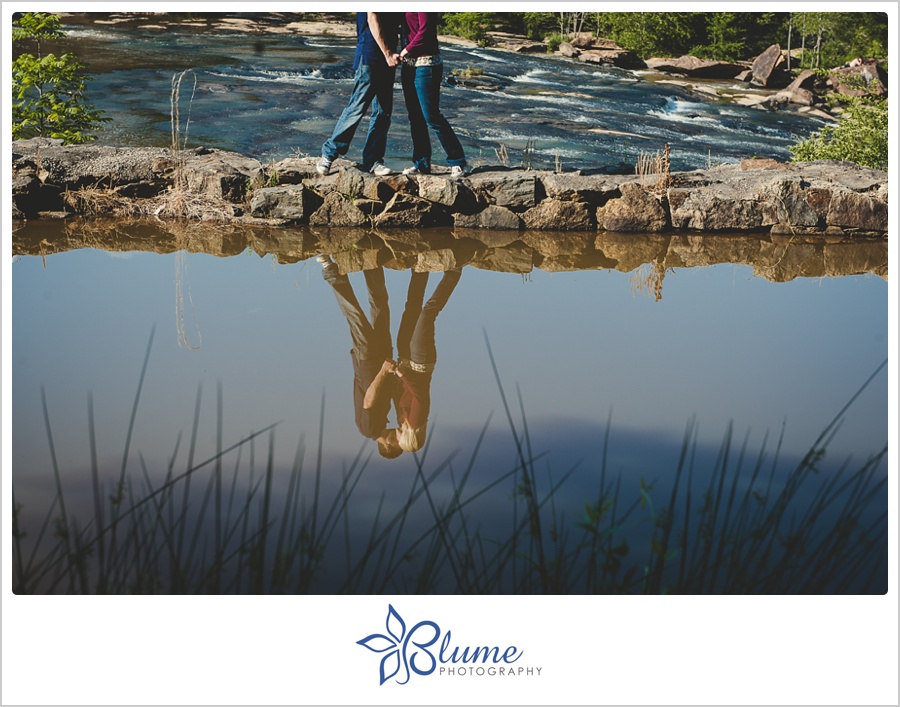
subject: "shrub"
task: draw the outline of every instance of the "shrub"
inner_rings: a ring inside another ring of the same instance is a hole
[[[561,43],[569,39],[560,34],[556,33],[550,35],[545,39],[547,46],[547,51],[551,53],[558,51],[559,47]]]
[[[809,161],[823,159],[847,161],[876,169],[887,170],[888,164],[888,116],[887,101],[856,98],[847,102],[844,114],[836,125],[824,127],[790,148],[794,161]]]

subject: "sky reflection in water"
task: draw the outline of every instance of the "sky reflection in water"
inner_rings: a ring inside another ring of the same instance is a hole
[[[799,457],[887,354],[887,283],[874,275],[768,283],[742,265],[670,270],[659,302],[634,292],[628,274],[608,270],[514,275],[465,268],[459,285],[437,321],[438,361],[432,385],[429,458],[435,463],[456,452],[467,461],[482,427],[493,412],[475,476],[484,482],[515,464],[515,454],[486,343],[488,339],[519,430],[519,390],[534,453],[547,452],[538,469],[556,479],[580,461],[577,473],[556,500],[562,511],[578,513],[585,495],[595,490],[607,421],[611,417],[608,468],[633,483],[640,477],[666,481],[674,471],[686,422],[696,414],[701,456],[715,454],[731,420],[737,442],[747,433],[751,455],[758,453],[767,430],[771,450],[786,420],[783,458]],[[317,451],[322,405],[325,484],[336,483],[362,447],[375,450],[355,429],[351,394],[352,374],[348,328],[315,260],[285,265],[252,253],[223,258],[202,254],[111,253],[83,249],[46,257],[22,256],[13,264],[13,462],[17,500],[41,514],[52,499],[48,452],[40,401],[41,385],[45,388],[56,447],[66,484],[89,481],[87,397],[93,394],[101,471],[113,478],[121,464],[128,419],[148,338],[157,327],[132,444],[131,474],[139,476],[138,452],[156,478],[162,478],[181,432],[183,460],[199,385],[203,392],[197,459],[215,450],[217,395],[220,388],[225,445],[276,422],[276,469],[289,469],[300,439]],[[882,373],[854,406],[829,449],[826,468],[836,469],[848,454],[861,463],[885,444],[887,433],[887,373]],[[411,454],[389,462],[374,455],[359,492],[368,499],[405,492],[415,468]],[[395,333],[410,274],[387,270]],[[178,346],[176,286],[185,294],[185,336],[196,350]],[[350,275],[362,302],[366,302],[362,274]]]

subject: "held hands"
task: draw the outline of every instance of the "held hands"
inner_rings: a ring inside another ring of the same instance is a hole
[[[386,51],[385,54],[385,59],[389,67],[394,67],[398,66],[401,62],[401,55],[393,52],[394,51]]]

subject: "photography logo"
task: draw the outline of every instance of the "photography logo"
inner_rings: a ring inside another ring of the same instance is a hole
[[[393,678],[397,684],[405,685],[414,676],[510,678],[540,676],[542,667],[528,667],[518,664],[524,652],[512,645],[503,648],[496,646],[461,647],[453,645],[450,629],[444,633],[436,622],[428,620],[420,621],[408,629],[406,623],[392,605],[388,605],[384,633],[372,633],[356,643],[382,656],[379,667],[380,686]]]

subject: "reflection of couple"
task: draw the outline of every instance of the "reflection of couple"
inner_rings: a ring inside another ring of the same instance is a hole
[[[395,458],[405,451],[411,452],[420,449],[424,443],[430,406],[430,385],[437,357],[435,341],[435,321],[458,283],[461,275],[460,269],[445,272],[430,298],[424,302],[429,272],[411,272],[407,299],[397,335],[397,361],[393,360],[387,290],[382,267],[364,271],[368,293],[371,319],[367,318],[360,305],[347,275],[340,273],[336,264],[327,256],[319,256],[324,278],[332,287],[340,308],[349,324],[353,346],[351,353],[354,370],[354,386],[353,393],[356,423],[361,434],[378,442],[379,451],[384,457]],[[387,427],[392,401],[395,407],[397,428]]]
[[[431,144],[429,129],[435,133],[446,153],[453,179],[464,175],[469,171],[460,141],[439,108],[440,88],[443,76],[443,65],[437,41],[437,24],[440,13],[356,13],[358,38],[354,63],[354,86],[347,106],[339,118],[332,135],[323,145],[317,169],[320,174],[329,174],[334,159],[346,154],[356,130],[371,105],[370,123],[362,154],[362,169],[378,176],[392,175],[392,170],[384,165],[388,129],[391,121],[395,67],[401,63],[401,82],[408,115],[413,146],[412,166],[404,170],[404,174],[425,174],[431,171]],[[397,54],[398,34],[402,39],[403,49]]]

